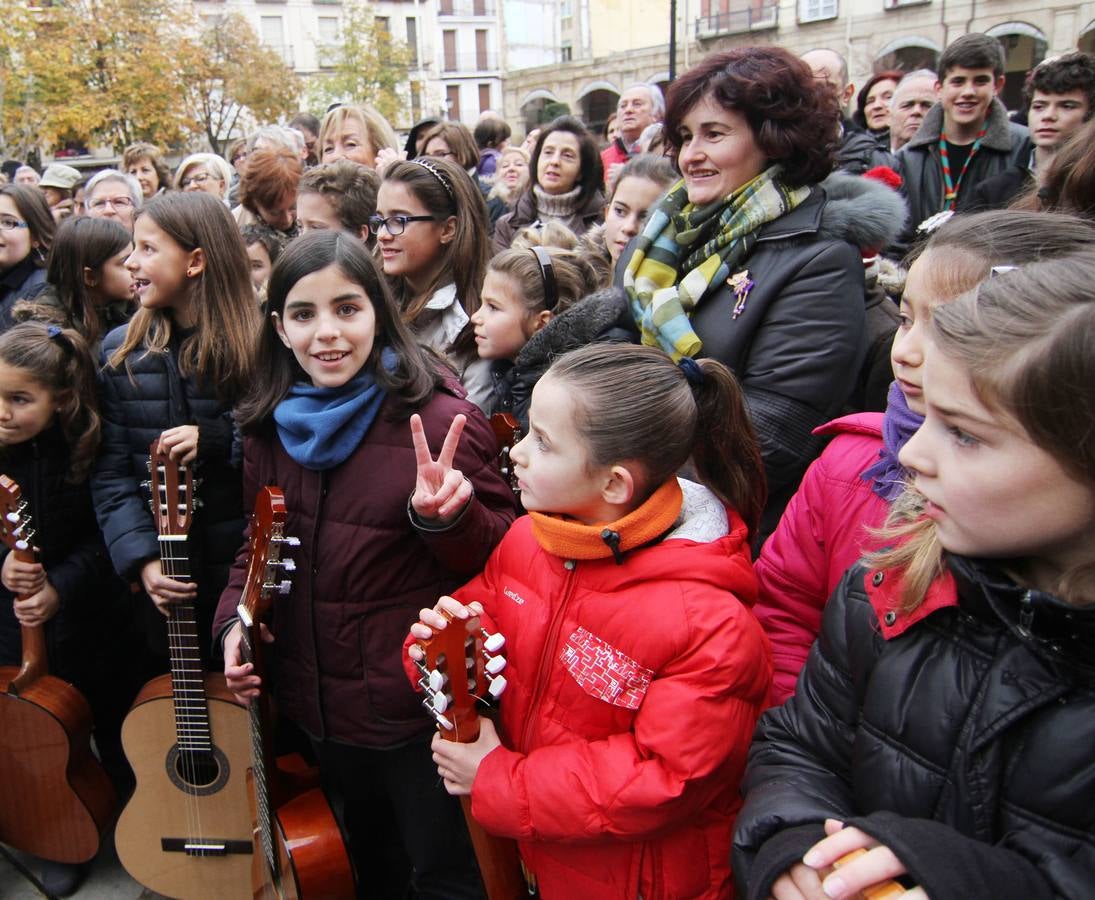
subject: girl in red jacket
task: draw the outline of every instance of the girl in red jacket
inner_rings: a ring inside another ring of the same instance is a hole
[[[720,362],[684,359],[679,367],[658,349],[601,343],[561,357],[537,384],[532,395],[529,433],[511,452],[528,516],[515,522],[479,577],[438,606],[459,617],[479,615],[507,638],[507,690],[502,701],[501,736],[486,721],[477,743],[458,744],[434,738],[434,761],[449,793],[471,795],[473,815],[489,832],[518,839],[524,864],[538,882],[542,898],[727,898],[731,892],[728,850],[746,749],[771,679],[767,642],[750,611],[755,591],[748,541],[764,503],[762,462],[737,382]],[[435,610],[424,609],[407,642],[427,637],[446,620]],[[690,456],[704,487],[675,476]]]
[[[358,238],[331,230],[298,237],[280,256],[270,276],[267,317],[259,339],[256,370],[264,375],[237,411],[244,436],[244,499],[249,508],[262,485],[276,484],[285,492],[288,534],[299,537],[291,592],[274,603],[271,686],[281,714],[309,735],[327,793],[338,798],[361,897],[404,897],[409,876],[417,897],[443,899],[482,897],[459,805],[443,792],[430,761],[430,726],[402,672],[400,642],[421,606],[478,572],[514,517],[514,495],[495,468],[497,447],[488,424],[454,379],[411,338],[366,247]],[[249,665],[240,665],[240,629],[234,617],[247,566],[247,547],[240,552],[216,614],[215,633],[224,635],[225,673],[230,687],[245,701],[261,688]],[[450,476],[456,466],[466,477]]]

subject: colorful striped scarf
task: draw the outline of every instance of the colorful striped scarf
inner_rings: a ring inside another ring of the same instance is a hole
[[[690,315],[709,288],[722,286],[733,270],[751,251],[760,227],[794,209],[810,195],[810,187],[791,189],[778,179],[783,167],[775,164],[722,200],[699,208],[688,202],[684,180],[675,184],[653,212],[637,240],[622,281],[631,301],[632,313],[640,329],[643,344],[662,347],[674,360],[698,354],[703,344],[690,325]]]

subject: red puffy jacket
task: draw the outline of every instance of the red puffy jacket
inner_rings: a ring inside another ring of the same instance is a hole
[[[865,413],[839,418],[813,431],[819,435],[836,435],[819,458],[812,463],[756,562],[759,595],[755,611],[771,642],[775,669],[769,703],[778,706],[794,694],[797,678],[820,630],[824,605],[846,570],[860,558],[870,536],[868,529],[882,525],[890,506],[872,491],[870,482],[860,477],[862,472],[876,462],[882,445],[882,413]]]
[[[629,552],[620,566],[612,558],[576,561],[554,556],[536,542],[529,517],[518,519],[491,557],[483,574],[455,594],[462,602],[481,601],[491,622],[506,638],[508,688],[501,703],[504,746],[491,751],[479,767],[472,791],[473,816],[490,832],[518,839],[525,863],[538,879],[541,896],[633,900],[731,897],[729,847],[747,750],[771,680],[771,662],[764,634],[750,611],[755,589],[745,525],[702,487],[682,482],[685,496],[681,523],[662,541]]]

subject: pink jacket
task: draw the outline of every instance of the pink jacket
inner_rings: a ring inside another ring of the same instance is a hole
[[[769,699],[771,705],[781,704],[794,694],[797,677],[820,630],[823,607],[846,570],[858,560],[870,540],[868,529],[882,525],[890,506],[872,491],[871,484],[859,475],[876,461],[882,445],[882,413],[864,413],[839,418],[815,430],[816,434],[835,435],[820,457],[811,464],[774,532],[764,546],[755,567],[759,585],[759,599],[754,611],[772,642],[774,677]]]

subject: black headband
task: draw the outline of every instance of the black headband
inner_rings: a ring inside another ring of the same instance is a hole
[[[555,276],[551,257],[547,249],[541,246],[534,246],[530,248],[537,260],[540,268],[544,292],[544,304],[546,309],[553,310],[558,302],[558,296]]]

